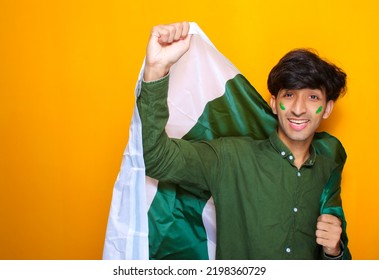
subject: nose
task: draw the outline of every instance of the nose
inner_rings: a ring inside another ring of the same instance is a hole
[[[294,100],[294,101],[292,105],[294,105],[290,108],[292,109],[292,113],[297,116],[301,116],[302,114],[306,113],[306,100],[302,97],[304,96],[298,95]]]

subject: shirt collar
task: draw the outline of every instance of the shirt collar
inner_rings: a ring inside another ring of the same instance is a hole
[[[292,153],[289,149],[281,140],[278,135],[277,131],[275,130],[270,136],[269,138],[270,142],[273,147],[279,154],[282,158],[286,159],[292,164],[293,164],[295,159]],[[316,151],[313,145],[311,143],[310,150],[310,155],[309,157],[303,165],[304,166],[313,166],[315,162],[316,158]]]

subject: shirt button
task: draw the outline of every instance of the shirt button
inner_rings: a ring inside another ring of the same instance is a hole
[[[282,150],[281,155],[284,156],[285,154],[284,150],[283,152]]]
[[[293,160],[293,156],[291,154],[289,157],[290,160]]]
[[[297,172],[297,176],[300,177],[301,175],[301,173],[299,172]]]
[[[294,207],[296,208],[293,208],[293,210],[295,213],[298,212],[298,208]]]
[[[291,252],[291,248],[287,247],[289,248],[286,248],[286,252],[289,253]]]

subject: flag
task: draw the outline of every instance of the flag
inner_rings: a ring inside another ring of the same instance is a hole
[[[129,141],[124,153],[121,167],[114,186],[102,259],[214,259],[216,247],[216,220],[213,200],[210,193],[198,192],[190,193],[173,184],[159,182],[153,178],[145,176],[140,120],[137,107],[135,107],[129,134]],[[185,139],[189,141],[208,140],[224,136],[250,136],[256,139],[265,139],[276,129],[277,121],[270,107],[257,91],[232,63],[220,53],[196,23],[190,23],[190,33],[193,34],[189,51],[170,69],[168,104],[170,116],[166,128],[169,137]],[[343,222],[343,241],[347,246],[346,224],[341,206],[336,208],[339,193],[329,193],[332,187],[340,182],[341,173],[347,156],[342,145],[335,137],[324,132],[316,135],[313,143],[317,151],[335,160],[339,167],[333,174],[324,189],[320,202],[320,213],[328,213],[338,215]],[[142,65],[135,92],[138,97],[144,69]]]

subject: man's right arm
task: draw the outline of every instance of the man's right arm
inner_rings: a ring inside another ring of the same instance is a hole
[[[169,115],[167,103],[168,85],[169,75],[159,80],[150,82],[142,82],[140,95],[137,100],[138,111],[142,122],[142,136],[144,159],[147,175],[154,178],[159,179],[166,178],[165,174],[162,175],[160,169],[169,170],[170,166],[164,167],[158,163],[163,163],[165,154],[165,147],[168,140],[165,130]]]
[[[205,142],[193,143],[180,139],[172,139],[167,136],[165,129],[169,115],[167,102],[169,75],[159,80],[147,83],[146,81],[142,83],[140,95],[137,100],[138,109],[142,124],[142,134],[146,174],[151,177],[163,181],[169,181],[174,183],[178,183],[192,190],[198,189],[207,190],[214,180],[219,177],[216,173],[220,171],[219,165],[219,157],[216,150],[210,144]]]
[[[185,185],[202,189],[207,189],[210,183],[213,178],[211,170],[218,170],[213,167],[217,166],[217,156],[213,147],[206,143],[198,143],[194,144],[178,139],[171,139],[166,135],[165,128],[169,115],[167,103],[169,76],[168,74],[171,66],[177,62],[188,50],[190,45],[189,22],[181,22],[167,25],[160,25],[153,27],[147,47],[144,74],[144,80],[142,83],[140,96],[137,101],[138,108],[142,123],[142,133],[145,164],[147,175],[159,180],[169,180],[173,182],[185,184]]]

